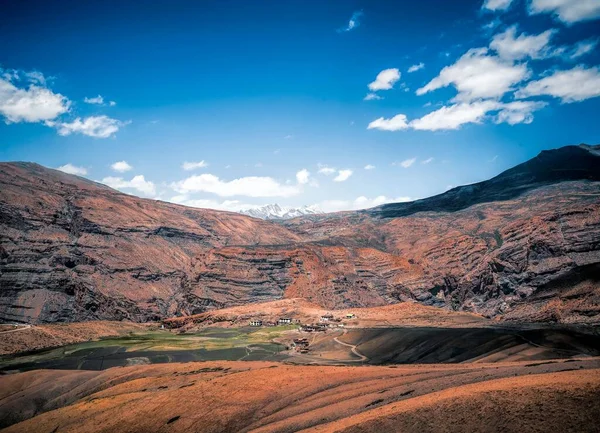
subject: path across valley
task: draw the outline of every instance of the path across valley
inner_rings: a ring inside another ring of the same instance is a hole
[[[349,362],[368,362],[369,360],[367,357],[362,354],[356,349],[356,345],[352,345],[341,341],[337,338],[339,337],[334,337],[334,341],[340,344],[351,348],[352,353],[360,358],[360,360],[352,360]],[[344,336],[347,332],[345,329],[343,334]]]

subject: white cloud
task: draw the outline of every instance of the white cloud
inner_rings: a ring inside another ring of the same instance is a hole
[[[69,111],[71,103],[68,99],[61,94],[53,93],[50,89],[32,83],[45,84],[45,80],[40,73],[25,73],[18,71],[5,71],[0,79],[0,115],[4,116],[5,123],[31,122],[38,122],[51,120]],[[10,80],[18,82],[22,75],[30,84],[26,87],[19,87]]]
[[[90,98],[86,97],[84,98],[84,102],[90,104],[103,105],[104,103],[104,98],[100,95],[96,96],[98,97],[94,97]]]
[[[310,176],[310,172],[306,169],[302,169],[296,173],[296,178],[298,183],[301,184],[307,184],[309,181]]]
[[[445,106],[418,119],[413,120],[410,124],[413,129],[420,130],[427,130],[431,131],[444,130],[454,130],[459,129],[462,125],[470,123],[481,123],[490,112],[499,112],[495,120],[498,123],[507,123],[511,125],[519,123],[531,123],[533,120],[533,112],[546,106],[546,103],[534,101],[530,101],[527,103],[521,103],[518,101],[506,103],[491,100],[468,103],[463,103],[450,106]]]
[[[386,90],[392,89],[394,84],[401,78],[401,74],[397,68],[389,68],[381,71],[377,76],[375,80],[368,85],[368,87],[371,91]]]
[[[411,197],[387,197],[382,195],[372,198],[368,198],[364,196],[360,196],[353,200],[326,200],[316,205],[321,209],[326,212],[348,211],[353,210],[367,209],[388,203],[394,203],[411,201]]]
[[[444,106],[418,119],[411,121],[410,125],[413,129],[434,131],[439,130],[452,130],[459,129],[461,125],[468,123],[481,123],[486,113],[497,106],[497,102],[489,100],[470,103],[462,103],[449,106]]]
[[[368,164],[363,168],[366,170],[372,170],[376,168],[374,165]]]
[[[342,182],[347,180],[353,173],[353,171],[349,169],[343,169],[338,171],[338,175],[333,179],[335,182]]]
[[[435,159],[432,157],[429,158],[422,161],[420,162],[423,164],[428,164],[430,163]]]
[[[454,102],[468,102],[476,99],[493,98],[499,98],[512,89],[514,85],[528,78],[530,74],[526,64],[516,64],[488,54],[488,48],[476,48],[470,50],[455,63],[442,69],[438,76],[432,80],[425,86],[417,90],[417,95],[421,95],[437,89],[452,85],[458,90],[458,95],[454,98]]]
[[[502,11],[507,10],[510,6],[513,0],[485,0],[482,6],[483,9],[486,9],[492,11]]]
[[[403,114],[399,114],[389,119],[381,117],[369,123],[367,129],[377,129],[387,131],[396,131],[406,129],[409,127],[407,121],[407,116]]]
[[[123,173],[124,172],[130,171],[133,167],[125,161],[123,160],[124,161],[119,161],[112,164],[111,166],[112,170]]]
[[[369,93],[362,99],[366,101],[373,100],[379,100],[383,99],[382,97],[374,93]]]
[[[487,115],[498,111],[498,115],[494,118],[496,123],[507,123],[513,125],[519,123],[531,123],[533,119],[533,112],[542,108],[548,104],[537,101],[517,101],[505,103],[494,100],[484,100],[467,103],[461,103],[442,107],[410,122],[406,122],[406,116],[401,114],[397,116],[404,116],[406,127],[400,129],[411,128],[415,130],[426,130],[430,131],[447,130],[454,130],[459,129],[462,125],[472,123],[482,123]],[[392,131],[397,129],[386,129]]]
[[[61,166],[56,169],[58,170],[69,174],[81,176],[87,175],[88,171],[86,168],[82,167],[76,166],[70,163]]]
[[[408,69],[408,73],[412,73],[422,69],[425,67],[424,63],[421,62],[421,63],[416,64],[409,67]]]
[[[195,170],[195,169],[208,167],[208,163],[203,160],[196,162],[191,162],[185,161],[181,166],[183,170],[188,171]]]
[[[595,49],[598,43],[598,39],[592,39],[581,41],[575,44],[575,45],[569,54],[569,58],[574,59],[578,58],[591,52]]]
[[[516,96],[520,98],[524,98],[532,96],[545,95],[556,97],[561,99],[563,103],[569,103],[582,101],[591,98],[600,96],[600,69],[596,67],[587,68],[583,66],[578,66],[570,70],[553,72],[553,74],[536,81],[531,81],[523,88],[516,92]]]
[[[600,1],[596,0],[531,0],[529,10],[529,14],[550,13],[555,15],[562,21],[567,24],[572,24],[576,22],[596,19],[600,17]]]
[[[321,164],[318,164],[318,173],[326,175],[330,175],[334,174],[337,170],[333,167]]]
[[[507,123],[511,125],[520,124],[520,123],[529,124],[533,121],[533,112],[546,106],[548,103],[537,101],[516,101],[503,104],[501,110],[498,114],[495,121],[497,123]]]
[[[412,166],[416,161],[416,158],[409,158],[398,163],[396,162],[392,163],[392,165],[396,165],[400,166],[404,168],[408,168]]]
[[[224,181],[212,174],[201,174],[192,176],[178,182],[171,184],[172,188],[180,194],[187,194],[193,192],[209,192],[224,197],[236,196],[261,197],[289,197],[298,194],[302,190],[297,186],[289,185],[283,185],[270,177],[261,177],[253,176],[240,178],[229,181]]]
[[[502,59],[519,60],[529,57],[533,59],[538,59],[548,57],[553,54],[550,49],[550,40],[557,30],[548,30],[538,35],[528,35],[523,33],[516,37],[517,26],[513,25],[504,32],[494,36],[490,44],[490,48],[494,49]]]
[[[109,106],[111,106],[111,107],[116,105],[116,102],[114,101],[109,101]]]
[[[346,27],[339,30],[337,31],[346,31],[344,32],[350,31],[360,26],[360,20],[364,12],[360,11],[354,11]]]
[[[172,197],[169,201],[173,203],[179,204],[190,207],[212,209],[220,210],[224,211],[237,212],[241,210],[258,207],[258,205],[249,204],[236,200],[225,200],[221,202],[219,201],[207,199],[197,199],[191,198],[187,195],[183,194]]]
[[[46,124],[52,127],[56,127],[59,135],[66,136],[75,133],[81,133],[81,134],[96,138],[108,138],[112,136],[123,126],[130,122],[122,122],[116,119],[111,118],[105,115],[99,116],[91,116],[82,120],[79,116],[73,121],[69,123],[61,122],[47,121]]]
[[[103,178],[100,182],[107,185],[112,188],[120,190],[134,190],[147,196],[152,196],[156,195],[156,189],[154,183],[150,181],[146,181],[144,175],[137,175],[130,180],[126,180],[120,177],[107,177]]]

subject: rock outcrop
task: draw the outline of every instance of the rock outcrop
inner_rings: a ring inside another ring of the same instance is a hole
[[[192,208],[125,195],[97,183],[28,163],[0,163],[0,320],[32,323],[97,319],[145,321],[180,315],[198,314],[212,309],[285,298],[305,298],[326,308],[371,307],[406,301],[521,321],[600,323],[600,158],[597,146],[570,146],[547,152],[486,182],[454,189],[442,195],[411,203],[386,205],[366,211],[306,216],[279,222],[262,221],[239,214]]]

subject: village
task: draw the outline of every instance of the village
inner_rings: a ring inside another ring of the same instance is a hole
[[[330,329],[337,329],[346,327],[342,320],[357,319],[355,313],[348,313],[341,317],[335,317],[331,312],[320,316],[318,323],[303,324],[299,319],[294,319],[287,317],[280,318],[276,321],[264,321],[260,319],[253,319],[248,323],[252,327],[270,327],[295,324],[298,325],[297,331],[301,333],[312,333],[325,332]],[[286,345],[286,349],[302,354],[306,354],[310,352],[310,343],[308,338],[304,337],[293,338],[290,344]]]

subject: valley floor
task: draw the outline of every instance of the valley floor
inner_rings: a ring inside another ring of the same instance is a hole
[[[233,308],[165,322],[166,330],[159,324],[142,325],[119,322],[91,322],[66,325],[0,326],[0,339],[5,355],[0,357],[0,428],[5,433],[116,432],[409,432],[510,432],[549,431],[597,432],[600,409],[600,336],[597,330],[497,323],[469,313],[456,313],[408,303],[377,308],[329,312],[300,300],[286,300]],[[300,330],[300,324],[317,324],[324,316],[330,320],[325,332]],[[295,323],[279,326],[247,326],[252,319],[272,323],[285,316]]]

